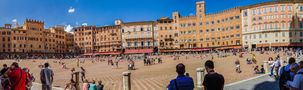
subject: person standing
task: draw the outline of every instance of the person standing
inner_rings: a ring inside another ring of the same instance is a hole
[[[103,90],[104,86],[102,83],[101,79],[99,82],[98,80],[97,90]]]
[[[19,66],[17,62],[13,62],[9,70],[8,71],[8,75],[11,85],[11,89],[14,90],[26,90],[26,81],[27,75],[26,77],[26,72],[22,70]]]
[[[279,86],[280,90],[289,90],[289,88],[285,86],[287,81],[293,81],[293,80],[295,73],[291,72],[290,67],[291,69],[292,64],[295,64],[296,61],[295,58],[289,58],[288,63],[288,65],[282,67],[280,71]]]
[[[82,86],[82,90],[88,90],[89,86],[88,80],[85,80]]]
[[[90,83],[89,84],[89,90],[97,90],[96,83],[95,85],[95,80],[94,80]]]
[[[188,76],[186,76],[184,75],[186,71],[185,70],[185,65],[181,63],[176,66],[176,71],[178,74],[177,78],[170,81],[170,84],[168,86],[168,90],[193,90],[194,88],[194,83],[192,78]]]
[[[8,69],[7,64],[3,64],[3,67],[0,72],[0,76],[2,76],[9,68]]]
[[[220,74],[216,73],[214,70],[214,62],[210,60],[209,60],[205,62],[205,66],[207,73],[205,76],[203,83],[204,87],[205,90],[223,90],[224,86],[224,81],[225,83],[224,77]]]
[[[297,72],[295,68],[293,71],[296,71],[296,75],[294,77],[293,81],[287,81],[287,86],[289,86],[290,90],[303,90],[303,61],[300,61],[299,64],[300,64],[298,69],[299,69]]]
[[[44,66],[45,67],[41,70],[40,74],[40,78],[42,85],[42,90],[52,90],[52,85],[54,73],[53,73],[52,69],[49,68],[49,63],[45,63]]]

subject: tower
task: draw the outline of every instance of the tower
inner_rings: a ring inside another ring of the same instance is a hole
[[[179,12],[173,12],[172,19],[173,17],[173,22],[176,23],[178,23],[178,21],[180,17],[180,16]]]
[[[205,17],[205,1],[203,0],[199,1],[197,1],[196,4],[196,17],[201,18]]]

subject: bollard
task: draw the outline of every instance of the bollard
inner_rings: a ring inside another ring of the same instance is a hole
[[[268,74],[269,72],[269,68],[268,61],[264,61],[264,65],[263,65],[265,70],[265,74]]]
[[[80,79],[79,75],[80,77],[79,72],[75,72],[76,82],[76,90],[80,90],[80,87],[79,82],[80,84],[79,77]]]
[[[121,73],[123,74],[123,90],[131,90],[131,80],[130,76],[132,74],[129,72],[125,72]]]
[[[204,75],[205,69],[203,68],[198,68],[196,69],[197,75],[197,90],[203,90],[203,84],[202,86],[204,79]]]

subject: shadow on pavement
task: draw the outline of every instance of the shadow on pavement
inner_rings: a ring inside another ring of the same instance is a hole
[[[277,80],[273,81],[266,81],[256,85],[255,86],[253,90],[279,90],[279,84]]]

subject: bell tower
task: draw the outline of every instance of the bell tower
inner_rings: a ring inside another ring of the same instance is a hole
[[[196,3],[196,17],[199,18],[204,18],[205,16],[205,1],[203,0],[198,0]]]

